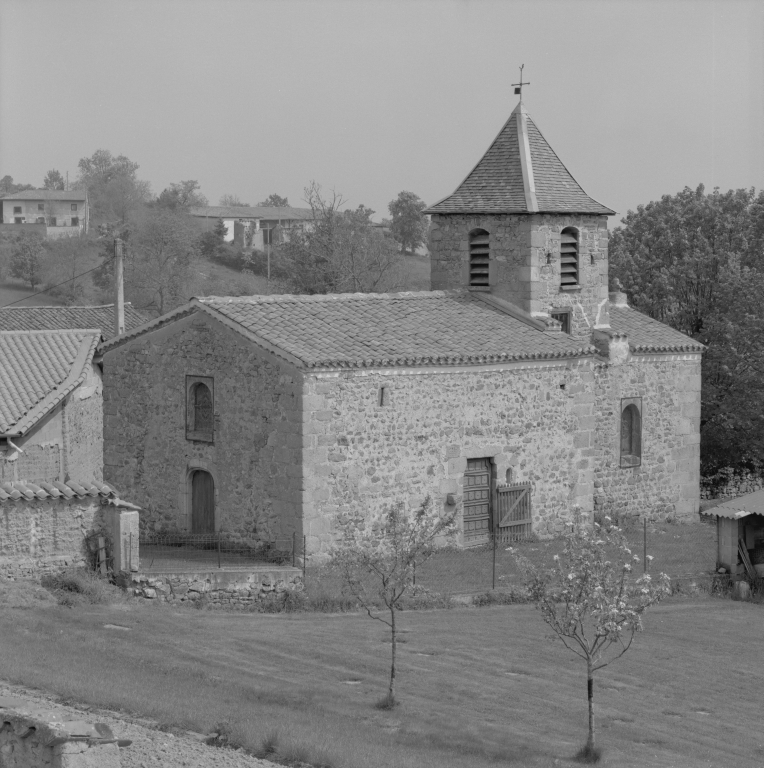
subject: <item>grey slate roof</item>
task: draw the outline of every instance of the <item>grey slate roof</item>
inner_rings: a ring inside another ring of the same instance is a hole
[[[424,211],[429,214],[470,213],[530,213],[526,199],[522,170],[521,152],[524,152],[518,133],[517,116],[523,104],[519,104],[485,154],[455,192]],[[574,213],[611,215],[615,212],[597,202],[586,194],[551,148],[529,115],[525,112],[532,170],[539,213]]]
[[[48,200],[71,201],[85,201],[88,193],[84,190],[60,190],[38,189],[31,189],[6,195],[0,199],[7,200],[29,200],[33,201]]]
[[[269,220],[307,220],[313,218],[312,209],[286,207],[240,206],[208,206],[206,207],[193,207],[189,209],[189,215],[196,217],[209,218],[255,218]]]
[[[633,309],[624,307],[616,307],[611,304],[609,312],[611,328],[614,332],[627,334],[630,347],[632,352],[701,352],[705,350],[704,345],[663,323]]]
[[[25,330],[43,330],[99,328],[106,339],[114,336],[114,304],[97,306],[13,307],[0,308],[0,331]],[[149,321],[152,316],[136,309],[128,301],[125,305],[125,330],[130,330]]]
[[[595,354],[595,349],[564,335],[544,332],[462,290],[381,294],[340,294],[313,296],[297,295],[199,298],[138,330],[103,344],[100,349],[104,353],[121,343],[195,311],[203,310],[277,354],[304,368],[326,367],[337,368],[449,365],[479,365],[516,360],[553,359]]]

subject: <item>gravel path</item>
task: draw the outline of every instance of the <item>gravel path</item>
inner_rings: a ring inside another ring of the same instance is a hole
[[[132,719],[111,711],[60,704],[56,697],[18,686],[9,685],[0,681],[0,696],[13,696],[27,699],[49,708],[57,709],[66,715],[68,719],[107,723],[117,739],[132,739],[132,745],[120,749],[121,768],[159,768],[184,766],[190,768],[284,768],[266,760],[257,759],[237,750],[223,749],[203,744],[201,735],[173,734],[159,730],[156,723],[148,720]]]

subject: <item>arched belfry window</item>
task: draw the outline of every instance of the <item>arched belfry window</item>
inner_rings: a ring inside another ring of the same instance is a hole
[[[642,409],[641,398],[631,398],[622,400],[621,407],[620,446],[620,467],[626,467],[640,466],[641,462],[642,444]]]
[[[489,245],[489,233],[482,229],[476,229],[469,233],[469,252],[470,260],[469,287],[488,290],[489,286],[489,260],[490,256]]]
[[[574,227],[567,227],[561,231],[560,247],[561,271],[560,287],[563,289],[579,286],[579,233]]]
[[[214,382],[212,377],[186,376],[186,439],[212,442],[214,430]]]

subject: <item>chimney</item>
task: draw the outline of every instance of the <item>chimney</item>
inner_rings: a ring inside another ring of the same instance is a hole
[[[121,335],[125,330],[124,294],[123,260],[124,242],[119,238],[114,239],[115,279],[114,287],[115,291],[114,302],[114,331],[115,335]]]

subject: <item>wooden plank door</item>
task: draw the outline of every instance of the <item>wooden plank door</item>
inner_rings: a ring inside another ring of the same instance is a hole
[[[490,458],[482,459],[468,459],[464,480],[463,509],[463,529],[465,546],[488,543],[491,523],[492,501],[491,485],[492,479]]]
[[[192,533],[206,534],[215,532],[214,515],[214,481],[210,473],[202,470],[196,470],[192,476]]]

